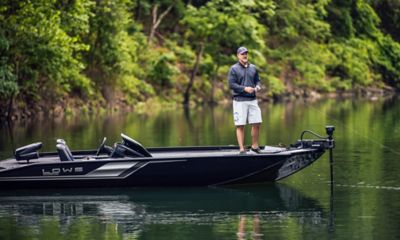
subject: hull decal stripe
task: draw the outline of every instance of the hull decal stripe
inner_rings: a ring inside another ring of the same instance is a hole
[[[118,176],[126,170],[131,168],[135,166],[138,162],[117,162],[113,163],[108,163],[98,168],[87,174],[85,175],[88,177],[116,177]]]

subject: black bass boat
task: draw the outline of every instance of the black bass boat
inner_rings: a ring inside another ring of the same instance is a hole
[[[58,139],[56,143],[57,152],[39,152],[42,142],[35,143],[16,149],[14,153],[15,158],[0,161],[0,190],[20,188],[66,188],[89,187],[124,187],[147,186],[200,186],[234,184],[242,184],[277,181],[291,175],[308,166],[318,159],[327,149],[331,151],[334,147],[333,133],[334,127],[329,125],[326,129],[327,137],[323,137],[309,130],[303,131],[299,141],[287,148],[267,146],[261,148],[260,154],[249,150],[246,154],[239,154],[238,146],[212,146],[144,148],[140,143],[121,133],[122,143],[117,143],[112,147],[105,145],[106,139],[105,137],[97,150],[70,151],[65,140]],[[318,139],[302,139],[305,133],[313,134]]]

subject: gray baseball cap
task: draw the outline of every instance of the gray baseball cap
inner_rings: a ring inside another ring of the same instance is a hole
[[[246,47],[242,46],[237,49],[237,54],[242,54],[249,51],[248,50]]]

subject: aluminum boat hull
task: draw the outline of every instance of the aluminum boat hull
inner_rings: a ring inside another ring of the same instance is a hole
[[[293,174],[310,165],[322,156],[326,150],[332,151],[334,147],[333,132],[335,127],[327,125],[326,129],[328,136],[326,138],[307,130],[302,133],[299,141],[287,148],[264,146],[258,153],[249,150],[246,154],[239,153],[237,146],[213,146],[181,147],[145,148],[138,142],[126,135],[121,134],[122,143],[115,143],[113,148],[105,145],[106,139],[105,137],[97,150],[77,151],[71,151],[63,139],[57,139],[56,146],[57,152],[40,153],[41,142],[33,143],[16,149],[14,153],[15,158],[0,161],[0,190],[24,188],[34,189],[45,188],[133,187],[188,186],[201,186],[256,183],[277,181]],[[316,140],[303,140],[304,133],[309,133],[320,138]]]
[[[0,189],[31,188],[66,188],[89,187],[126,187],[149,186],[200,186],[234,184],[241,184],[276,181],[286,177],[308,166],[318,159],[325,151],[321,149],[297,149],[289,150],[283,149],[277,152],[263,152],[259,154],[250,152],[246,154],[238,154],[237,148],[231,147],[218,147],[200,148],[193,147],[191,148],[168,148],[148,149],[155,157],[130,158],[128,157],[112,159],[106,157],[98,159],[83,158],[79,160],[64,162],[53,160],[57,158],[56,153],[44,153],[36,160],[32,160],[28,163],[16,163],[0,170]],[[86,151],[84,152],[73,152],[74,155],[94,155],[96,151]],[[3,161],[0,167],[8,165]],[[13,158],[5,161],[15,161]]]

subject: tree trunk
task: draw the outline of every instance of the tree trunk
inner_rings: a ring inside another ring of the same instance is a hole
[[[135,21],[139,21],[141,13],[141,1],[139,0],[137,1],[137,5],[135,11]]]
[[[216,68],[211,79],[211,93],[210,104],[214,104],[215,102],[214,98],[215,92],[215,83],[218,73],[218,72],[220,65],[219,61],[217,61]]]
[[[199,49],[197,53],[196,58],[195,64],[191,73],[188,85],[185,92],[184,93],[184,97],[183,104],[187,106],[189,105],[190,99],[190,93],[193,86],[195,76],[196,76],[199,66],[201,59],[202,54],[203,56],[204,46],[204,42],[201,42],[199,46]]]
[[[13,93],[10,98],[10,100],[8,104],[8,107],[6,115],[7,115],[7,119],[8,121],[12,120],[13,108],[14,97],[14,93]]]
[[[157,16],[158,6],[158,4],[155,4],[152,9],[152,24],[148,40],[149,45],[151,43],[153,38],[154,38],[155,32],[158,27],[163,19],[169,12],[171,10],[173,6],[172,5],[167,8],[164,12],[159,15],[161,16]]]

